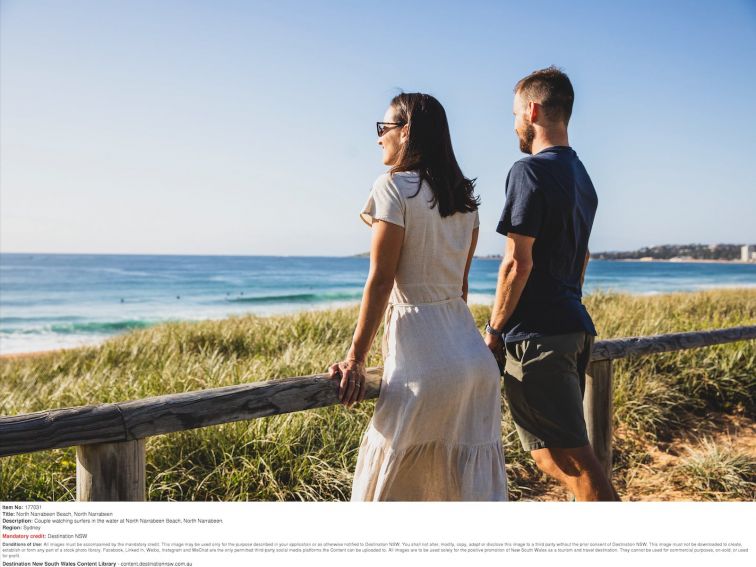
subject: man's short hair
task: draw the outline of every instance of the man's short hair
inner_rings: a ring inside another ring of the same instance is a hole
[[[552,65],[545,69],[537,70],[520,80],[515,86],[514,90],[515,94],[520,93],[527,100],[539,103],[544,109],[547,118],[552,121],[561,121],[568,124],[571,115],[574,99],[574,92],[569,78],[562,70]]]

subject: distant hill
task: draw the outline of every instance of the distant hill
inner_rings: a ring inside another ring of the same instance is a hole
[[[591,259],[612,260],[635,260],[646,259],[661,260],[680,259],[703,260],[740,260],[742,244],[697,244],[675,245],[664,244],[650,247],[644,247],[634,251],[619,251],[591,252]],[[491,254],[493,255],[476,255],[475,259],[502,259],[501,255]],[[369,257],[369,252],[354,255],[354,257]]]
[[[703,244],[669,245],[668,244],[641,248],[635,251],[627,251],[621,252],[615,251],[591,253],[591,259],[618,260],[626,260],[648,258],[658,260],[666,260],[678,258],[701,260],[740,260],[742,244],[719,244],[709,245]]]

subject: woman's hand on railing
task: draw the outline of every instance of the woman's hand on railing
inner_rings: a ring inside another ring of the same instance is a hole
[[[330,378],[340,379],[339,391],[338,395],[340,403],[350,408],[357,403],[363,401],[365,396],[366,382],[365,367],[364,363],[356,360],[345,360],[331,365],[328,370]]]

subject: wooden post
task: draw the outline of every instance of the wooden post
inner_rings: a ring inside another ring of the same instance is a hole
[[[145,439],[138,439],[133,441],[84,445],[77,446],[77,501],[145,501]]]
[[[592,361],[588,368],[586,379],[586,388],[584,398],[584,414],[590,443],[607,476],[611,481],[612,463],[612,417],[613,413],[612,402],[612,364],[611,360]]]

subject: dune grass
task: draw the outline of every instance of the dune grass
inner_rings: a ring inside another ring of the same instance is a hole
[[[684,488],[689,488],[700,494],[702,500],[721,500],[733,497],[742,500],[753,501],[756,497],[756,456],[738,451],[728,444],[716,444],[712,439],[705,439],[699,449],[688,449],[687,454],[675,468],[673,472],[676,483]]]
[[[0,414],[12,415],[54,408],[115,401],[320,372],[347,352],[357,315],[357,307],[273,317],[244,316],[217,321],[166,324],[116,337],[101,345],[21,359],[0,359]],[[350,411],[339,406],[155,437],[147,440],[147,483],[149,500],[348,500],[359,439],[373,411],[374,401]],[[694,428],[712,411],[754,416],[756,385],[756,341],[749,341],[614,362],[615,451],[614,478],[621,493],[624,479],[644,459],[646,444],[671,436],[681,427]],[[710,329],[756,324],[756,289],[646,296],[597,293],[585,298],[602,338]],[[75,449],[62,449],[0,459],[0,498],[4,500],[71,500],[75,493]],[[528,455],[523,453],[504,403],[502,430],[512,499],[537,498],[544,482]],[[681,474],[697,479],[697,470],[714,470],[710,462],[718,462],[732,471],[727,483],[700,485],[701,499],[743,499],[753,492],[753,465],[731,464],[731,454],[708,452],[704,465],[693,459]],[[482,329],[491,308],[472,305],[473,316]],[[368,360],[368,366],[381,365],[379,336]]]

